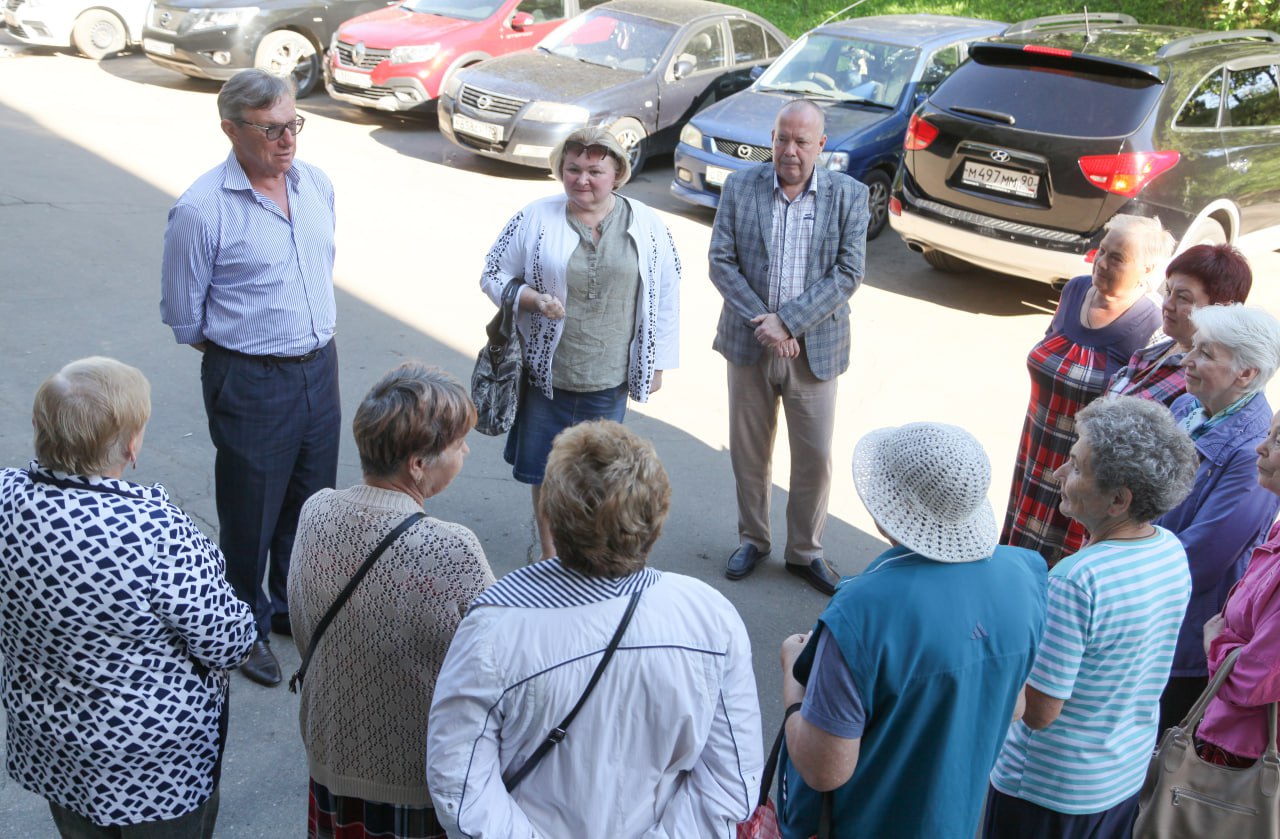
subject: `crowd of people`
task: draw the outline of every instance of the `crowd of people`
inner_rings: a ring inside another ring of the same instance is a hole
[[[362,398],[352,423],[362,483],[335,489],[340,413],[333,285],[334,193],[324,173],[293,158],[303,125],[287,81],[247,70],[223,86],[217,109],[232,152],[175,203],[164,235],[161,316],[178,341],[201,352],[201,382],[215,458],[219,544],[208,539],[160,486],[129,482],[151,412],[149,382],[138,369],[102,356],[70,362],[39,386],[32,411],[35,456],[26,469],[0,469],[0,640],[9,776],[46,800],[62,837],[212,837],[216,820],[231,670],[268,687],[284,681],[269,635],[291,636],[303,661],[293,680],[309,774],[308,837],[730,837],[753,812],[767,771],[750,640],[732,601],[706,583],[647,564],[670,510],[671,485],[654,445],[623,426],[628,400],[647,401],[678,362],[680,255],[657,213],[617,191],[630,176],[627,154],[606,130],[580,129],[551,156],[563,192],[528,205],[509,220],[489,252],[479,284],[494,304],[512,306],[525,369],[504,454],[516,481],[530,485],[542,558],[496,580],[477,534],[423,510],[461,474],[477,412],[465,387],[440,369],[409,361],[383,375]],[[858,575],[843,578],[823,553],[837,381],[850,359],[849,301],[863,279],[867,188],[816,165],[826,139],[821,109],[797,99],[778,113],[771,161],[730,176],[714,220],[709,275],[724,300],[713,347],[725,357],[739,538],[723,573],[742,581],[771,553],[770,468],[779,407],[785,412],[793,461],[784,553],[786,568],[831,598],[815,625],[780,642],[784,721],[775,808],[781,837],[1129,837],[1157,733],[1183,719],[1226,660],[1234,663],[1194,735],[1201,759],[1230,769],[1252,765],[1268,747],[1267,705],[1280,700],[1280,423],[1262,391],[1280,366],[1280,321],[1245,302],[1253,280],[1247,260],[1229,245],[1195,245],[1170,260],[1173,239],[1152,219],[1118,215],[1108,226],[1089,274],[1068,282],[1045,337],[1029,351],[1031,394],[1002,532],[990,502],[991,462],[973,435],[947,423],[915,422],[866,434],[854,448],[852,484],[889,547]]]

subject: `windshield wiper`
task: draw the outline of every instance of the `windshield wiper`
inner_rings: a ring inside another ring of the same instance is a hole
[[[1016,121],[1013,115],[1001,112],[986,109],[966,107],[961,106],[948,108],[953,112],[976,116],[994,121],[1002,122],[1008,125],[1014,125]]]
[[[890,104],[860,97],[839,97],[840,104],[850,104],[874,107],[892,110],[894,106]]]

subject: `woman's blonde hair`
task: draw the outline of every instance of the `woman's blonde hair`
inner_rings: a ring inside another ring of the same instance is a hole
[[[628,182],[632,174],[630,160],[627,153],[622,147],[612,133],[602,127],[586,127],[574,131],[552,151],[549,161],[553,175],[558,181],[563,181],[563,164],[568,148],[572,144],[579,144],[584,147],[601,146],[616,163],[617,171],[614,188],[620,188]]]
[[[551,529],[560,559],[564,565],[587,576],[618,578],[641,569],[661,530],[669,509],[671,484],[652,444],[612,420],[599,420],[571,426],[556,436],[548,461],[540,494],[540,508]]]
[[[36,392],[33,407],[34,446],[36,457],[44,467],[85,476],[97,476],[126,462],[129,443],[143,430],[150,416],[150,384],[140,370],[111,358],[90,357],[71,362],[44,381]]]

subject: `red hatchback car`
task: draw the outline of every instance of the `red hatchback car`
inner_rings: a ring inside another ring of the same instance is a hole
[[[407,0],[400,4],[361,15],[343,23],[333,37],[325,69],[326,88],[334,98],[357,105],[388,111],[403,111],[432,105],[450,74],[485,59],[532,47],[570,16],[599,4],[600,0]]]

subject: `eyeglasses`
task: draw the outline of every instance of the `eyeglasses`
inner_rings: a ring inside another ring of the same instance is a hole
[[[577,141],[570,141],[565,144],[565,153],[570,154],[577,155],[586,159],[591,162],[595,162],[601,160],[607,156],[612,156],[611,150],[606,146],[602,144],[587,144]]]
[[[286,130],[295,136],[301,132],[306,119],[298,116],[294,121],[273,125],[262,125],[244,120],[235,120],[240,124],[249,126],[262,131],[266,139],[270,141],[280,140]]]

